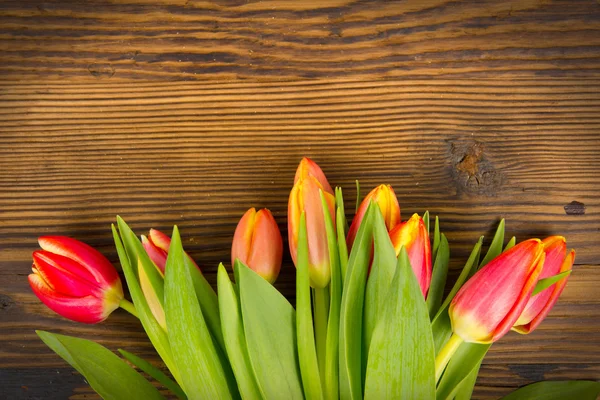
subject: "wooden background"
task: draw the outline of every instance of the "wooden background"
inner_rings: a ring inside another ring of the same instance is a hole
[[[561,233],[577,251],[576,268],[558,305],[539,329],[530,336],[509,335],[493,346],[483,365],[474,398],[495,399],[524,384],[544,379],[600,379],[600,28],[600,1],[413,1],[393,2],[333,1],[225,1],[165,0],[95,1],[0,1],[0,379],[3,397],[13,399],[62,398],[95,398],[84,380],[39,341],[33,329],[43,329],[95,339],[115,351],[119,346],[158,362],[138,322],[121,310],[104,323],[90,327],[69,322],[46,309],[31,292],[26,279],[39,234],[66,234],[92,244],[116,262],[109,226],[117,214],[123,216],[139,234],[153,227],[170,232],[172,223],[181,226],[187,248],[214,283],[217,262],[229,260],[229,245],[237,220],[249,206],[269,207],[285,232],[287,196],[297,162],[305,155],[313,157],[323,168],[332,184],[343,186],[349,211],[355,198],[354,178],[367,190],[379,183],[391,183],[398,194],[404,218],[427,209],[440,216],[451,246],[454,273],[479,235],[490,237],[500,217],[507,218],[507,233],[520,239]],[[292,296],[294,270],[287,254],[277,287]]]

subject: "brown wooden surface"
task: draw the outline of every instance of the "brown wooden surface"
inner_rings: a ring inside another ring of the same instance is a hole
[[[214,283],[217,262],[228,260],[228,249],[236,221],[249,206],[270,207],[284,232],[287,197],[297,162],[304,154],[313,157],[323,168],[332,184],[343,186],[348,210],[353,209],[355,178],[366,190],[381,182],[392,183],[398,195],[404,218],[427,209],[440,216],[451,247],[453,272],[461,266],[478,235],[490,236],[500,217],[507,218],[507,234],[520,238],[562,233],[577,251],[576,268],[561,299],[542,326],[530,336],[509,335],[493,346],[483,365],[474,398],[495,399],[521,385],[544,379],[600,379],[600,3],[596,1],[510,1],[322,2],[211,2],[131,0],[127,2],[1,1],[0,6],[0,382],[6,398],[95,398],[83,379],[40,342],[33,329],[43,329],[95,339],[114,350],[121,347],[159,362],[137,321],[121,310],[96,327],[71,323],[48,311],[31,292],[26,279],[39,234],[66,234],[93,244],[116,262],[109,226],[117,214],[123,216],[139,234],[154,226],[169,232],[172,224],[180,225],[188,249]],[[293,300],[293,271],[288,254],[277,286]]]

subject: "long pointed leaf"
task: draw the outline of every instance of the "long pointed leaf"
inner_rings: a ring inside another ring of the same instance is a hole
[[[342,277],[340,267],[340,262],[338,244],[335,231],[325,198],[321,191],[321,200],[325,218],[325,225],[328,242],[329,258],[331,269],[329,316],[327,329],[325,371],[324,378],[324,394],[327,399],[339,399],[339,339],[340,313],[342,290]],[[336,211],[336,217],[344,210],[337,206]],[[337,224],[343,228],[344,221],[338,218]],[[343,251],[346,251],[345,246],[345,237],[341,237],[344,245]],[[336,188],[336,205],[338,196],[338,188]]]
[[[301,373],[305,397],[308,399],[323,399],[323,394],[320,379],[315,340],[311,302],[311,294],[309,278],[309,266],[308,241],[306,229],[306,219],[304,211],[301,216],[298,238],[298,245],[296,269],[296,322],[299,364]]]
[[[159,355],[173,375],[177,382],[181,383],[179,372],[174,361],[170,343],[165,330],[159,324],[152,313],[141,288],[133,267],[127,254],[120,237],[114,225],[111,226],[114,241],[130,294],[132,298],[141,323],[149,339]]]
[[[171,379],[159,369],[144,359],[122,349],[118,349],[122,356],[141,370],[149,375],[168,389],[180,399],[187,399],[187,397],[179,385]]]
[[[218,268],[218,289],[220,314],[222,330],[227,354],[233,370],[241,396],[245,400],[258,400],[263,398],[260,392],[249,357],[245,337],[240,307],[237,294],[222,263]]]
[[[487,263],[501,254],[504,241],[505,225],[505,220],[501,219],[487,253],[484,258],[480,263],[479,268],[484,267]]]
[[[462,343],[450,360],[441,378],[436,391],[436,400],[452,400],[458,391],[460,387],[465,381],[469,379],[471,372],[478,370],[482,360],[491,346],[491,344]]]
[[[537,294],[556,283],[561,280],[567,277],[573,270],[568,270],[561,273],[539,280],[536,285],[531,295],[532,296]]]
[[[364,335],[363,340],[363,351],[364,353],[363,362],[366,362],[369,347],[374,329],[382,316],[385,305],[388,303],[388,292],[396,271],[397,257],[393,246],[391,242],[383,216],[379,207],[374,207],[373,220],[374,256],[366,287],[365,297],[363,328]]]
[[[303,399],[302,385],[297,355],[296,328],[295,322],[296,318],[295,311],[291,305],[273,286],[242,263],[239,263],[236,269],[240,294],[240,301],[248,351],[258,384],[265,399]]]
[[[344,208],[342,189],[337,186],[335,190],[336,206],[336,227],[338,251],[341,275],[341,283],[342,287],[345,278],[348,260],[348,252],[346,240],[347,224]]]
[[[430,321],[427,308],[418,283],[410,265],[406,250],[402,248],[398,260],[396,271],[390,288],[386,306],[381,320],[375,329],[369,350],[364,399],[435,399],[435,382],[434,349]]]
[[[147,380],[121,359],[109,350],[97,343],[88,340],[41,331],[35,331],[43,342],[83,375],[92,388],[105,399],[128,399],[141,398],[149,400],[165,398]]]
[[[434,232],[434,238],[433,243],[432,254],[433,260],[435,260],[437,256],[438,249],[440,244],[441,238],[439,223],[439,219],[437,215],[435,219]]]
[[[170,344],[178,350],[172,354],[181,374],[182,383],[187,396],[191,399],[206,399],[211,398],[228,399],[232,397],[224,371],[195,294],[191,276],[185,262],[186,257],[182,247],[178,227],[174,226],[173,233],[165,270],[165,312]]]
[[[428,237],[430,234],[430,215],[429,211],[426,211],[423,215],[422,217],[427,233]]]
[[[476,383],[479,370],[481,366],[481,361],[478,366],[470,372],[468,376],[459,384],[456,391],[455,400],[470,400]]]
[[[505,247],[503,251],[506,251],[512,248],[516,243],[516,238],[514,235],[509,241]]]
[[[450,255],[448,242],[444,234],[442,234],[439,246],[433,267],[431,283],[430,285],[426,302],[428,307],[430,318],[433,319],[440,307],[442,301],[444,288],[446,283]]]
[[[376,206],[370,203],[360,226],[352,248],[345,277],[342,298],[340,320],[340,351],[339,355],[340,369],[340,396],[341,400],[352,399],[360,399],[362,395],[362,330],[364,297],[367,274],[371,256],[373,221],[373,211]]]

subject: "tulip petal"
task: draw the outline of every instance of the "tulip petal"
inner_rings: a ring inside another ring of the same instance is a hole
[[[251,248],[248,257],[247,265],[261,276],[271,283],[274,283],[279,274],[281,266],[283,251],[283,241],[277,224],[270,211],[266,209],[262,209],[256,213],[251,241]]]
[[[152,243],[157,247],[165,252],[168,252],[171,242],[171,238],[162,232],[156,229],[151,228],[149,232],[149,238]]]
[[[51,289],[55,291],[69,296],[80,297],[91,295],[101,297],[103,290],[88,271],[75,262],[68,258],[42,250],[33,252],[33,258],[35,270]]]
[[[231,265],[235,265],[235,260],[238,259],[248,265],[248,259],[250,254],[253,238],[254,229],[257,215],[255,208],[253,207],[246,211],[239,222],[234,233],[231,252]]]
[[[334,194],[333,190],[321,168],[312,160],[310,158],[304,157],[299,164],[298,168],[297,168],[294,180],[294,184],[301,180],[305,179],[310,176],[314,177],[320,184],[324,191],[332,195]]]
[[[544,255],[542,242],[537,239],[532,239],[521,243],[492,260],[469,280],[465,284],[458,292],[450,305],[449,312],[454,332],[467,342],[489,343],[498,339],[506,333],[512,327],[524,308],[539,276],[543,263]]]
[[[38,241],[41,248],[49,252],[61,255],[75,261],[87,269],[87,270],[101,286],[109,286],[120,279],[114,267],[100,252],[88,245],[77,240],[63,236],[45,236],[39,238]]]
[[[516,326],[512,329],[523,334],[528,334],[535,330],[548,314],[554,306],[565,287],[568,279],[568,276],[546,290],[552,290],[552,291],[544,306],[532,320],[527,324]],[[575,255],[575,251],[571,250],[564,260],[560,268],[560,272],[571,270],[574,262]],[[542,292],[537,295],[543,294],[545,292]]]
[[[105,308],[104,301],[93,296],[78,297],[74,297],[62,294],[52,290],[40,276],[36,274],[30,274],[28,278],[31,288],[38,298],[49,308],[58,314],[73,321],[91,324],[100,322],[106,319],[117,306]]]
[[[141,241],[144,248],[148,256],[160,271],[164,278],[165,267],[167,258],[167,253],[163,250],[156,246],[147,236],[141,235]]]

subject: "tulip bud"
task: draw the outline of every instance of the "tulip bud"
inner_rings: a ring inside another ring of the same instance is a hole
[[[351,249],[356,235],[369,205],[372,202],[378,205],[384,218],[385,223],[388,231],[390,231],[400,223],[400,207],[395,193],[390,185],[384,185],[382,184],[375,188],[364,198],[359,207],[349,229],[347,237],[347,244],[349,249]]]
[[[543,243],[538,239],[529,239],[504,252],[492,260],[468,280],[458,292],[452,301],[448,310],[454,333],[466,342],[479,343],[491,343],[497,341],[511,329],[523,311],[539,278],[544,262],[545,256]]]
[[[335,195],[325,175],[319,166],[315,162],[305,156],[301,161],[296,171],[294,182],[295,185],[299,180],[307,178],[309,176],[313,176],[320,184],[322,189],[326,192]]]
[[[522,334],[526,334],[530,333],[536,329],[550,311],[558,299],[564,288],[567,282],[568,276],[558,282],[530,298],[525,308],[512,329],[517,332]],[[545,256],[544,264],[539,279],[547,278],[572,269],[574,261],[575,253],[574,249],[566,255],[566,242],[564,237],[558,236],[552,236],[543,240]]]
[[[142,235],[141,237],[143,246],[149,257],[159,269],[164,277],[166,262],[171,241],[170,237],[158,230],[154,229],[150,229],[148,237]],[[194,265],[199,268],[192,258],[186,253],[186,255]]]
[[[29,283],[36,296],[50,309],[66,318],[77,322],[88,323],[97,323],[106,319],[120,304],[123,297],[123,292],[121,282],[117,272],[110,262],[100,253],[88,245],[71,238],[62,236],[48,236],[39,238],[39,245],[43,249],[33,252],[33,273],[28,276]]]
[[[428,232],[426,228],[423,220],[418,214],[414,214],[410,219],[398,225],[390,231],[390,237],[397,256],[399,254],[402,246],[406,248],[411,265],[421,289],[423,296],[426,298],[431,280],[432,271],[431,248]]]
[[[250,208],[242,217],[237,226],[234,235],[232,244],[231,257],[232,267],[237,259],[241,261],[270,283],[274,283],[277,278],[281,268],[283,249],[283,244],[281,235],[276,222],[271,213],[267,208],[256,212],[255,208]]]
[[[288,207],[288,232],[290,251],[294,264],[297,259],[298,236],[301,214],[305,211],[309,253],[309,273],[311,286],[315,288],[323,288],[327,286],[331,278],[328,244],[325,226],[325,219],[320,194],[322,192],[329,207],[330,216],[334,221],[335,200],[334,195],[325,190],[317,178],[310,174],[304,178],[299,179],[295,184],[290,193]]]

